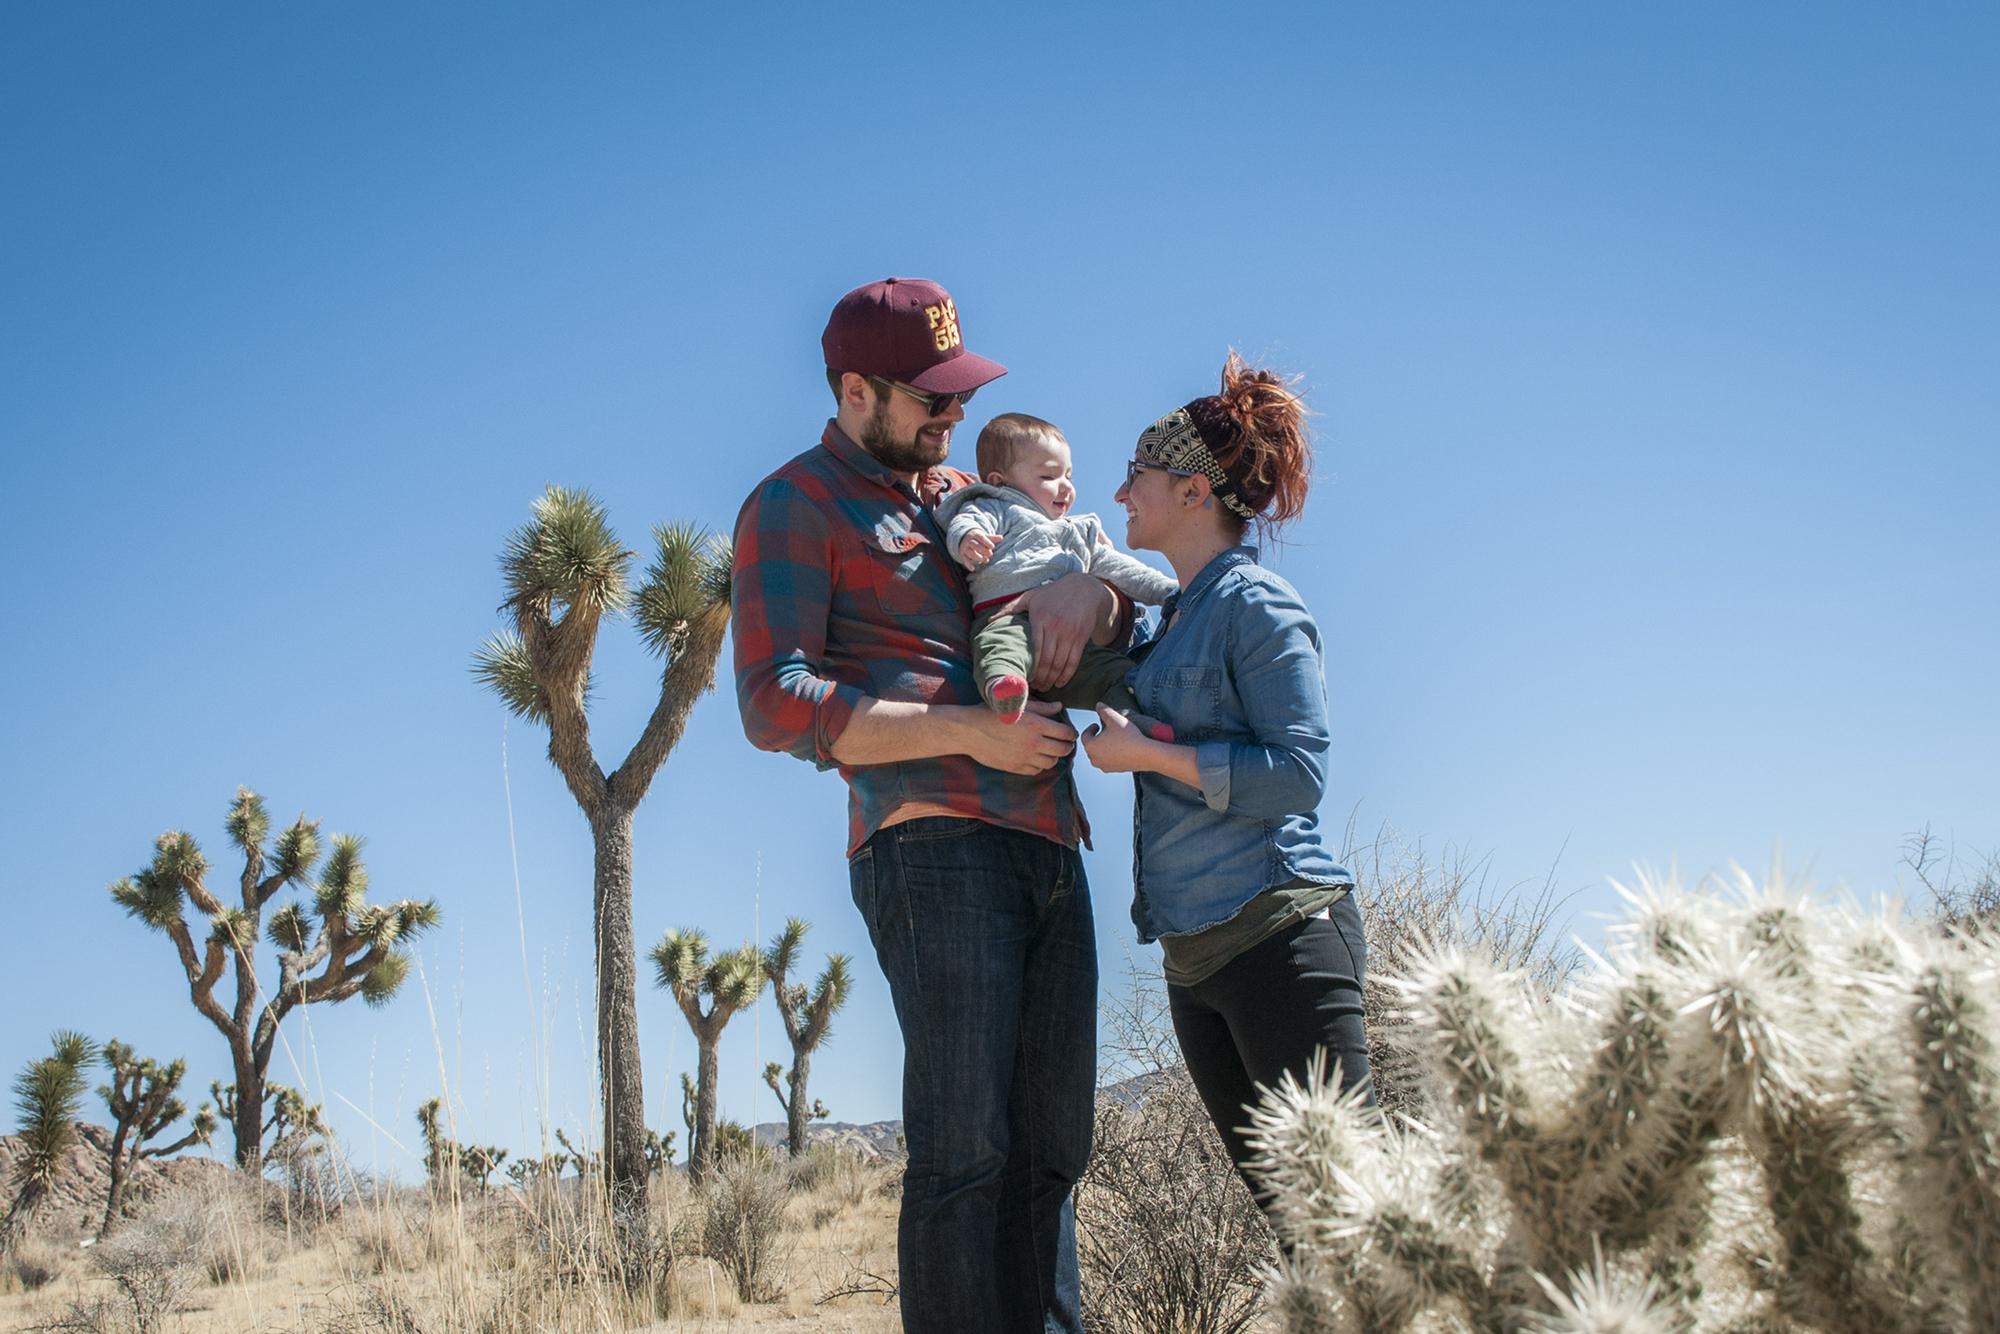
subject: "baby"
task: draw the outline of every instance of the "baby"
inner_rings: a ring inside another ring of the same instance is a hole
[[[936,510],[951,555],[967,568],[974,605],[973,644],[975,671],[983,698],[1011,723],[1024,713],[1033,659],[1027,615],[997,612],[1023,592],[1075,571],[1089,572],[1142,603],[1159,604],[1179,589],[1175,579],[1114,548],[1095,514],[1072,515],[1071,450],[1063,434],[1049,422],[1026,414],[1006,413],[992,419],[977,437],[976,460],[982,480],[945,496]],[[1101,703],[1132,716],[1135,723],[1159,740],[1173,740],[1172,729],[1138,713],[1138,699],[1124,682],[1135,664],[1125,655],[1090,643],[1069,682],[1052,696],[1066,707],[1089,709]]]

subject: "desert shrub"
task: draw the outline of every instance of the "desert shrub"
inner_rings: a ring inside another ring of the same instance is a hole
[[[1429,1085],[1430,1124],[1385,1124],[1333,1090],[1288,1085],[1256,1113],[1256,1135],[1298,1263],[1273,1287],[1272,1304],[1288,1330],[1526,1329],[1786,1329],[1836,1334],[2000,1328],[2000,950],[1985,933],[1950,935],[1907,924],[1890,911],[1823,905],[1740,876],[1732,898],[1643,884],[1595,973],[1551,1003],[1540,988],[1457,945],[1419,951],[1393,985]]]
[[[45,1286],[62,1273],[68,1251],[43,1238],[31,1236],[22,1241],[0,1261],[0,1290],[15,1289],[22,1291],[34,1291]]]
[[[510,1193],[491,1207],[511,1220],[521,1238],[525,1253],[518,1268],[532,1280],[582,1288],[608,1283],[633,1293],[643,1293],[670,1268],[676,1248],[670,1208],[678,1189],[665,1178],[656,1184],[659,1202],[650,1206],[645,1228],[622,1229],[614,1218],[601,1179],[579,1180],[568,1189],[539,1192],[531,1197]],[[635,1234],[642,1248],[638,1256],[631,1253]]]
[[[394,1272],[407,1272],[420,1266],[428,1256],[429,1217],[391,1195],[381,1194],[362,1205],[347,1209],[342,1216],[342,1232],[355,1245],[363,1272],[378,1275]]]
[[[1911,869],[1929,900],[1916,905],[1938,929],[1948,935],[1974,935],[1991,933],[2000,922],[2000,853],[1963,858],[1951,841],[1936,837],[1928,826],[1905,837],[1902,850],[1902,862]]]
[[[719,1155],[716,1170],[702,1188],[699,1201],[702,1253],[715,1261],[733,1281],[739,1300],[747,1302],[773,1301],[783,1294],[775,1278],[789,1245],[783,1221],[790,1194],[784,1169],[758,1156]]]
[[[847,1207],[858,1206],[877,1185],[880,1169],[876,1161],[858,1153],[823,1143],[809,1146],[803,1155],[787,1161],[786,1170],[790,1185],[794,1191],[819,1193]]]
[[[60,1310],[21,1328],[34,1334],[120,1334],[129,1325],[124,1313],[106,1296],[99,1294],[89,1298],[70,1301]]]
[[[372,1185],[358,1176],[329,1134],[282,1137],[266,1156],[264,1165],[267,1180],[275,1185],[268,1197],[272,1220],[288,1232],[309,1235],[336,1217],[348,1202]]]
[[[1263,1269],[1271,1252],[1269,1229],[1230,1161],[1180,1058],[1167,1015],[1163,980],[1134,967],[1125,995],[1106,1007],[1101,1071],[1110,1084],[1098,1094],[1093,1153],[1076,1193],[1077,1240],[1087,1328],[1104,1334],[1229,1333],[1248,1328],[1259,1311]]]
[[[757,1143],[751,1130],[733,1119],[723,1118],[718,1120],[715,1129],[715,1156],[718,1161],[725,1159],[759,1158],[767,1156],[771,1152]]]
[[[268,1222],[272,1187],[268,1182],[233,1171],[216,1171],[194,1181],[155,1192],[146,1211],[133,1221],[147,1235],[173,1238],[174,1247],[187,1249],[208,1281],[219,1284],[244,1281],[258,1276],[283,1249],[283,1240]]]
[[[201,1282],[213,1252],[215,1226],[194,1203],[193,1192],[185,1192],[163,1203],[162,1207],[102,1239],[90,1252],[93,1264],[115,1282],[139,1334],[152,1334],[185,1304],[188,1294]]]

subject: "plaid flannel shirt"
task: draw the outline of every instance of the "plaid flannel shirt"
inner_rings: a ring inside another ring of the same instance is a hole
[[[939,466],[922,474],[920,494],[829,422],[820,443],[780,467],[750,495],[737,519],[732,580],[732,632],[737,698],[746,734],[755,745],[840,770],[850,789],[849,856],[883,825],[921,815],[964,815],[1072,845],[1089,837],[1066,758],[1037,776],[1019,776],[987,768],[960,754],[861,766],[837,765],[831,751],[862,698],[962,705],[982,704],[972,671],[970,600],[963,572],[949,556],[930,507],[943,495],[974,480],[958,470]]]

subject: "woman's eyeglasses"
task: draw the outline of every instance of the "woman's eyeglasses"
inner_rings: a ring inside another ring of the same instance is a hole
[[[1128,461],[1124,485],[1128,488],[1132,486],[1140,472],[1147,470],[1156,470],[1165,472],[1172,476],[1185,478],[1195,476],[1194,472],[1136,459]]]
[[[924,405],[929,416],[934,417],[942,416],[954,405],[963,406],[970,402],[977,390],[976,389],[959,392],[930,393],[899,382],[880,377],[869,376],[871,382],[900,392],[916,400]]]

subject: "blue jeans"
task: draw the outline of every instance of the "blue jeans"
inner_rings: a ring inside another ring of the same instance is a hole
[[[899,1227],[900,1296],[904,1330],[968,1334],[1042,1331],[1081,1334],[1072,1190],[1090,1155],[1094,1098],[1096,969],[1092,916],[1083,865],[1075,850],[1036,836],[964,818],[924,817],[879,830],[850,860],[851,886],[889,985],[905,1045],[903,1104],[908,1161]]]

